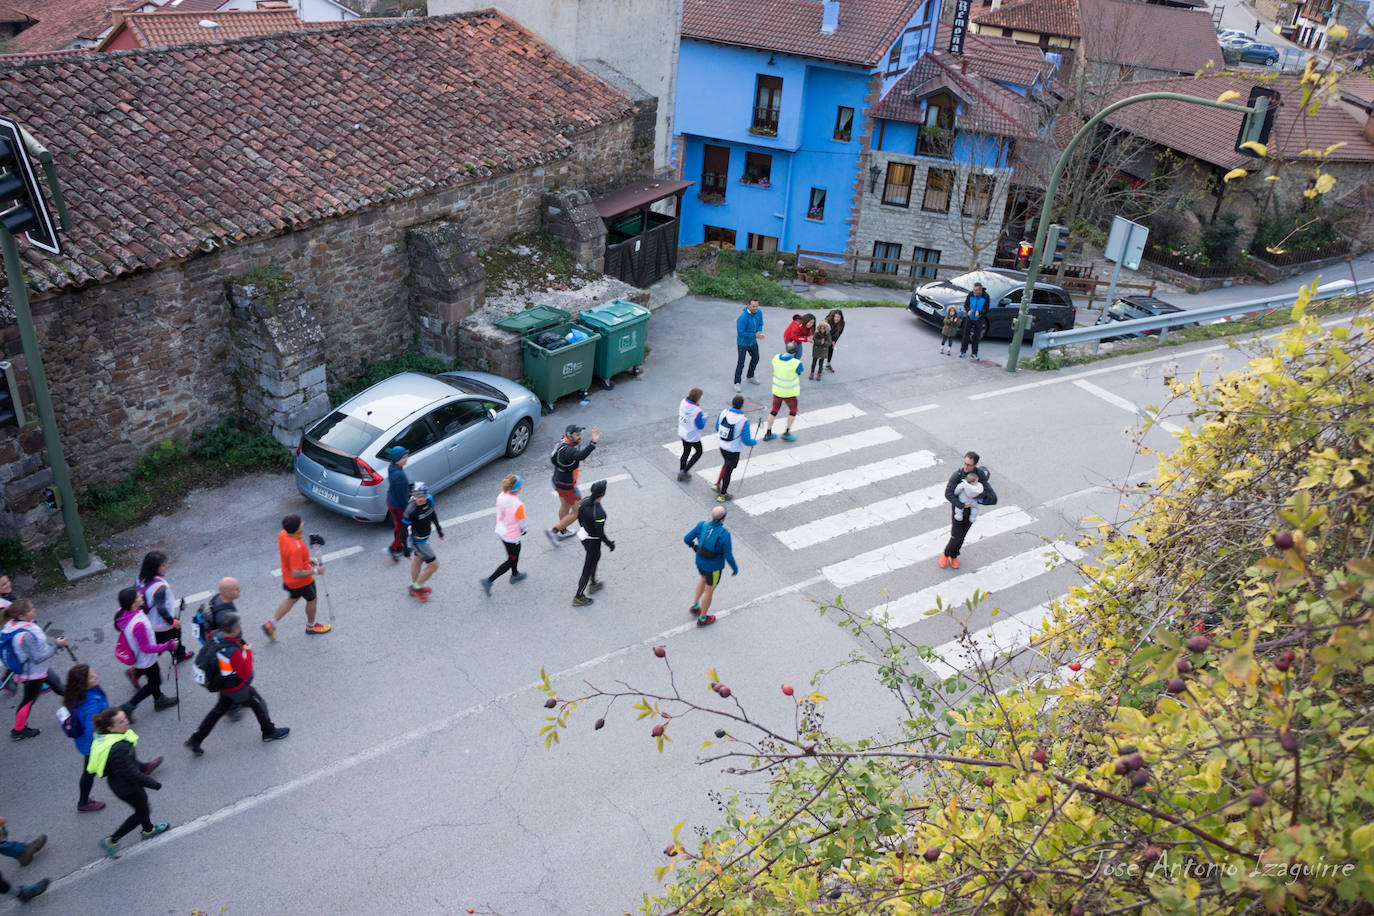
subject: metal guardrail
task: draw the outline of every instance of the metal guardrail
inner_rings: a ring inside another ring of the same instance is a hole
[[[1089,342],[1100,343],[1104,338],[1130,335],[1134,332],[1159,331],[1158,340],[1163,342],[1169,329],[1192,324],[1207,323],[1258,313],[1266,313],[1291,307],[1296,298],[1296,291],[1280,295],[1236,303],[1228,303],[1151,317],[1112,322],[1060,331],[1043,331],[1035,334],[1032,345],[1036,350]],[[1312,301],[1319,301],[1352,293],[1374,290],[1374,277],[1356,281],[1342,280],[1319,286]]]

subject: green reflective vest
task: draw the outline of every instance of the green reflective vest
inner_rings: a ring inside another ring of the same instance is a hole
[[[99,777],[104,777],[109,754],[114,745],[120,741],[127,741],[131,744],[136,745],[139,737],[132,730],[121,733],[98,733],[92,743],[87,771]]]
[[[772,358],[773,376],[772,395],[783,398],[799,396],[801,364],[797,357],[778,354]]]

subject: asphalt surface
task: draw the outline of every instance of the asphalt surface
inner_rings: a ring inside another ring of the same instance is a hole
[[[56,879],[29,912],[394,913],[606,914],[637,910],[675,823],[710,824],[719,816],[711,791],[764,784],[696,761],[715,724],[701,715],[671,722],[663,754],[625,702],[580,707],[560,744],[544,749],[543,668],[564,698],[622,682],[668,692],[667,670],[650,649],[664,644],[680,689],[702,706],[738,711],[706,690],[706,669],[715,668],[750,715],[786,731],[794,708],[778,689],[872,651],[816,608],[839,597],[851,609],[886,613],[902,635],[940,649],[939,677],[969,665],[950,644],[966,625],[986,645],[1014,651],[1048,602],[1076,582],[1078,518],[1122,516],[1152,464],[1135,443],[1167,450],[1190,405],[1164,403],[1164,372],[1217,374],[1244,360],[1225,340],[1051,373],[1004,373],[1005,343],[986,342],[980,363],[939,355],[937,333],[900,308],[855,309],[824,381],[804,380],[797,442],[761,443],[740,465],[728,518],[741,571],[717,589],[715,626],[698,631],[686,611],[696,574],[681,537],[715,505],[707,485],[720,458],[709,447],[691,482],[677,483],[676,403],[693,385],[705,389],[704,405],[713,415],[730,397],[736,303],[685,297],[653,313],[645,371],[589,398],[562,400],[522,459],[496,462],[437,497],[445,532],[433,599],[424,605],[406,596],[406,573],[384,554],[390,531],[330,515],[298,497],[289,475],[265,475],[190,495],[182,511],[119,537],[116,547],[136,552],[161,546],[173,556],[169,579],[180,595],[207,592],[221,575],[238,576],[262,693],[289,739],[263,745],[251,717],[220,723],[197,760],[181,746],[213,699],[180,671],[181,712],[138,710],[139,754],[165,757],[152,813],[174,829],[149,843],[126,837],[123,859],[104,860],[97,844],[128,812],[100,783],[93,794],[111,804],[97,815],[75,812],[80,759],[53,719],[56,697],[41,697],[32,719],[43,735],[6,746],[0,805],[13,838],[48,833],[48,846],[26,870],[4,861],[7,879]],[[573,541],[555,549],[538,531],[554,519],[547,457],[564,424],[574,421],[604,433],[580,480],[609,479],[607,530],[619,549],[602,557],[603,589],[591,608],[570,608],[583,553]],[[112,654],[114,594],[135,572],[120,568],[39,600],[39,618],[72,638],[77,656],[95,665],[114,703],[130,694]],[[257,628],[280,600],[275,533],[289,511],[327,539],[319,616],[336,627],[328,636],[306,636],[299,605],[270,645]],[[980,450],[1000,499],[975,522],[959,571],[936,566],[950,521],[938,492],[966,449]],[[828,727],[849,738],[894,728],[902,708],[858,665],[821,678]],[[490,512],[501,476],[521,473],[533,528],[520,559],[526,582],[499,581],[488,599],[476,583],[502,559]],[[765,362],[776,350],[788,313],[765,308]],[[1162,406],[1162,423],[1141,436],[1141,410]],[[745,385],[756,419],[768,388]],[[975,610],[963,604],[974,589],[992,592]],[[928,615],[939,599],[954,609]]]

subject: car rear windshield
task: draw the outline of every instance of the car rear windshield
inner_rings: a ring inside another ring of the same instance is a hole
[[[369,445],[382,435],[382,430],[357,417],[336,410],[307,432],[302,443],[302,452],[326,468],[355,476],[360,476],[355,459]]]
[[[494,387],[470,378],[442,375],[430,376],[448,385],[463,393],[480,395],[507,403],[507,398],[501,391]]]

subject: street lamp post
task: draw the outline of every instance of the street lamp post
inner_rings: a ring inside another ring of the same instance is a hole
[[[1246,124],[1242,128],[1242,138],[1251,132],[1251,118],[1258,118],[1258,124],[1266,128],[1273,122],[1265,117],[1270,100],[1256,101],[1254,107],[1250,107],[1172,92],[1153,92],[1131,96],[1109,105],[1088,120],[1075,134],[1059,157],[1047,187],[1027,270],[1027,277],[1009,347],[1006,371],[1013,372],[1017,371],[1021,342],[1029,320],[1029,310],[1035,285],[1040,271],[1041,261],[1058,185],[1071,156],[1082,139],[1094,130],[1108,115],[1125,106],[1145,101],[1166,100],[1198,104],[1225,110],[1244,112],[1247,116]],[[1261,144],[1267,137],[1255,127],[1253,139]]]

